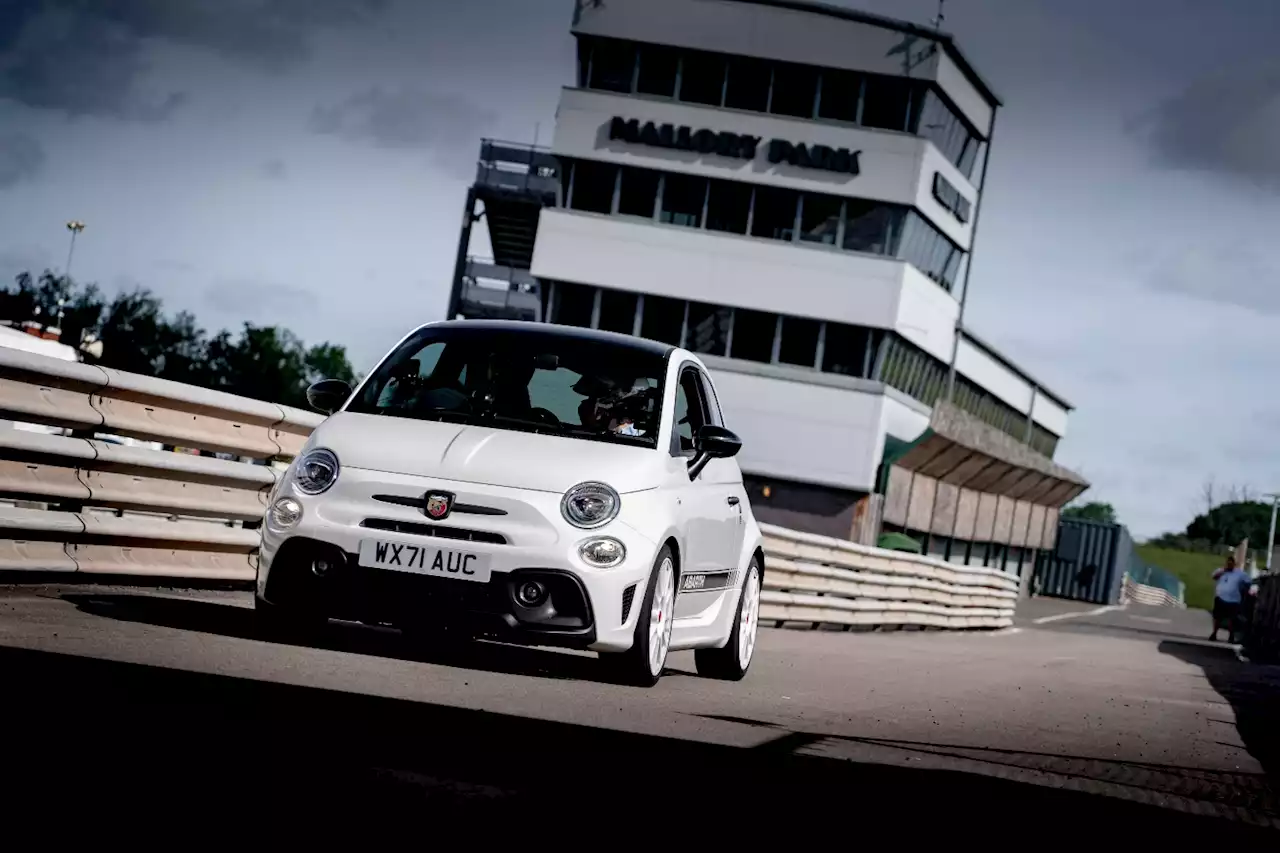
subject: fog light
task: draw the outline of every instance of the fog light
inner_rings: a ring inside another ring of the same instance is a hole
[[[312,573],[318,577],[324,577],[333,569],[333,565],[326,558],[318,558],[312,562]]]
[[[606,537],[585,540],[579,547],[579,556],[587,563],[595,567],[604,568],[610,568],[618,565],[625,559],[626,553],[625,546],[617,539]]]
[[[542,603],[546,596],[546,588],[540,582],[534,581],[525,581],[518,586],[517,593],[517,597],[520,603],[528,607],[533,607]]]
[[[272,525],[278,528],[285,529],[293,527],[302,519],[303,509],[300,503],[292,498],[285,497],[278,500],[272,505],[269,515],[269,519]]]

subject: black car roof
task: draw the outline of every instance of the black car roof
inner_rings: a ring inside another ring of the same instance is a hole
[[[449,320],[430,324],[430,328],[464,329],[474,333],[494,332],[550,336],[611,345],[629,349],[649,355],[664,358],[677,348],[672,345],[624,334],[555,324],[529,321],[472,319],[468,320]]]

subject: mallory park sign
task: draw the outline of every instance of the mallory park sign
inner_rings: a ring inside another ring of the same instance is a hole
[[[674,150],[716,155],[732,159],[755,160],[764,142],[762,137],[681,126],[613,117],[609,129],[609,140]],[[860,150],[836,149],[823,145],[811,145],[773,138],[763,145],[768,162],[775,165],[785,163],[793,166],[855,176],[860,174]]]

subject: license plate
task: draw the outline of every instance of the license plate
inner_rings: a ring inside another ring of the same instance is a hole
[[[489,581],[491,572],[488,555],[477,554],[454,550],[367,539],[360,543],[359,562],[360,566],[484,583]]]

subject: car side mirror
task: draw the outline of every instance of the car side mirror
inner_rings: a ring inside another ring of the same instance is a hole
[[[307,390],[306,394],[308,402],[313,408],[327,415],[331,414],[342,406],[351,394],[352,388],[347,382],[336,379],[325,379],[312,384]]]
[[[722,426],[707,424],[700,428],[695,437],[695,454],[689,465],[689,474],[691,479],[695,479],[712,459],[735,457],[743,446],[741,440],[736,434]]]

